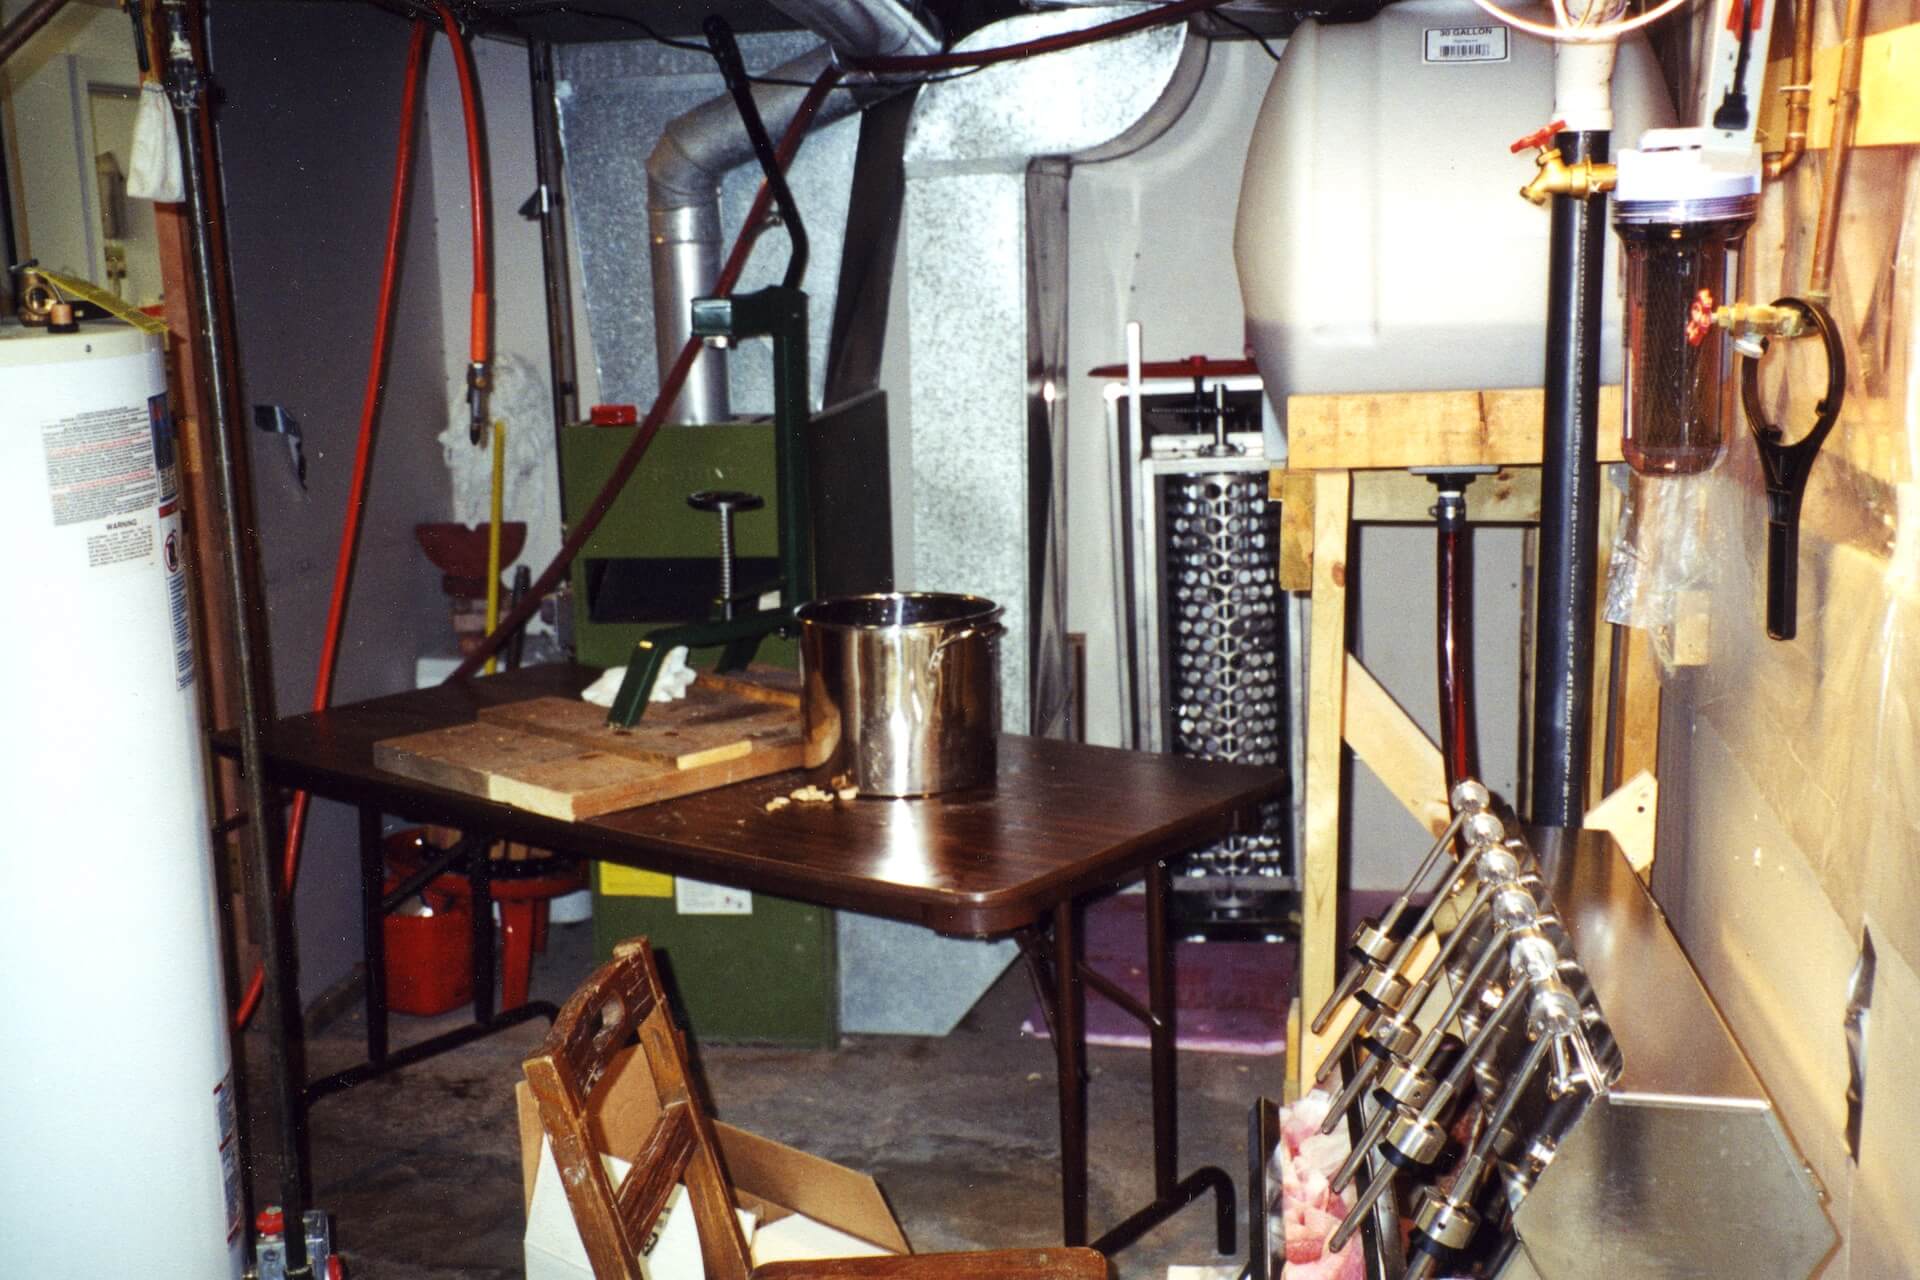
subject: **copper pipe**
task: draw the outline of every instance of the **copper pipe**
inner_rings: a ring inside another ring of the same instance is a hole
[[[65,5],[66,0],[35,0],[0,32],[0,64],[3,64]]]
[[[1815,5],[1813,0],[1796,0],[1793,49],[1788,82],[1780,91],[1787,96],[1787,125],[1783,149],[1765,157],[1763,175],[1769,181],[1779,179],[1793,168],[1804,153],[1810,112]]]
[[[1837,234],[1841,194],[1857,121],[1866,18],[1866,0],[1849,0],[1844,23],[1842,52],[1828,159],[1823,176],[1822,203],[1816,231],[1807,298],[1823,305],[1829,304],[1834,245]]]

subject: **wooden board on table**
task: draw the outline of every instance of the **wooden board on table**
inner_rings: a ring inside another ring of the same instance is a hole
[[[558,819],[580,820],[802,766],[804,753],[798,706],[743,694],[729,682],[718,684],[704,677],[691,687],[685,700],[652,706],[632,731],[608,728],[603,708],[571,699],[545,698],[482,709],[476,722],[378,742],[374,748],[374,764],[388,772]]]

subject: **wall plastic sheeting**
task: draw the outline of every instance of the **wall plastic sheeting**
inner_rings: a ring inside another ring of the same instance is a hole
[[[1739,758],[1808,861],[1841,918],[1857,922],[1869,907],[1893,946],[1920,961],[1920,862],[1911,853],[1920,832],[1920,411],[1920,324],[1920,165],[1909,148],[1855,151],[1847,179],[1831,308],[1846,342],[1850,371],[1844,409],[1812,473],[1805,503],[1800,550],[1799,637],[1789,642],[1770,640],[1764,627],[1766,511],[1760,466],[1742,411],[1734,405],[1727,454],[1712,471],[1689,479],[1632,478],[1609,582],[1608,619],[1650,629],[1669,679],[1666,713],[1706,718]],[[1758,301],[1804,294],[1826,153],[1819,151],[1767,192],[1742,263],[1743,299]],[[1793,440],[1809,428],[1827,373],[1818,341],[1777,343],[1761,366],[1767,410]]]

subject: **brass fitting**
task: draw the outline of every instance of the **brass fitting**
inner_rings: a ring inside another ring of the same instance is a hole
[[[1797,308],[1737,302],[1715,308],[1712,318],[1714,325],[1730,331],[1735,349],[1744,355],[1756,359],[1765,351],[1765,340],[1770,337],[1795,338],[1808,330],[1806,315]]]
[[[1611,163],[1593,161],[1585,158],[1572,164],[1567,164],[1558,148],[1544,147],[1536,158],[1537,172],[1533,179],[1520,189],[1520,194],[1536,206],[1545,205],[1551,196],[1563,195],[1583,198],[1613,190],[1616,180],[1616,166]]]

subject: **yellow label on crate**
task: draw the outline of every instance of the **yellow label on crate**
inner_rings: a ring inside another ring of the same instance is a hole
[[[674,877],[666,874],[602,862],[599,866],[599,888],[602,895],[672,898],[674,894]]]

